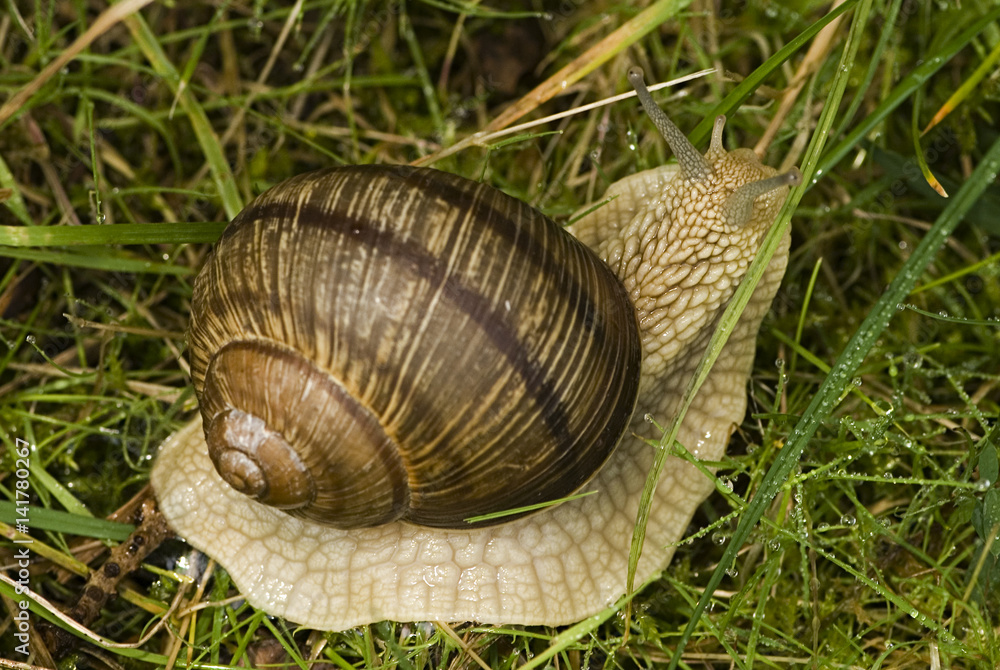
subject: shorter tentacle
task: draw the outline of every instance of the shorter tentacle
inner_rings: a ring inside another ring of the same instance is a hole
[[[801,181],[801,174],[796,167],[791,170],[773,177],[748,183],[736,189],[728,198],[722,208],[723,219],[727,224],[738,227],[744,226],[751,220],[753,204],[757,197],[786,186],[798,185]]]
[[[725,115],[720,115],[716,117],[713,128],[709,153],[714,154],[720,154],[725,152],[723,144],[723,133],[726,121],[727,120]]]

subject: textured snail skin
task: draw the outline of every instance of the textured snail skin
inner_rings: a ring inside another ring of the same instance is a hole
[[[692,180],[672,165],[637,174],[614,184],[608,193],[619,197],[576,223],[570,231],[594,249],[620,277],[634,302],[639,319],[643,350],[638,404],[627,436],[600,472],[583,489],[598,492],[502,525],[470,530],[425,529],[397,522],[366,529],[338,530],[308,523],[251,501],[224,484],[208,457],[200,417],[165,442],[151,476],[163,513],[182,537],[224,565],[247,600],[265,611],[314,628],[336,630],[380,620],[434,620],[557,625],[577,621],[607,607],[624,593],[632,530],[643,485],[655,452],[648,440],[660,437],[645,415],[663,424],[669,421],[726,304],[745,273],[788,191],[783,185],[757,197],[748,223],[731,226],[726,219],[726,196],[744,183],[776,175],[747,150],[724,152],[719,124],[706,158],[714,173],[708,179]],[[757,331],[784,274],[789,242],[786,236],[684,421],[677,439],[700,460],[720,461],[733,429],[742,420]],[[693,466],[671,456],[656,490],[635,583],[642,583],[666,566],[694,511],[713,489],[713,483]]]

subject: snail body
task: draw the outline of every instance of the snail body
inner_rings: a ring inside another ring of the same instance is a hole
[[[580,244],[532,209],[483,185],[432,170],[362,167],[324,171],[291,179],[267,192],[232,222],[196,283],[190,339],[193,378],[203,414],[165,442],[151,476],[163,513],[180,535],[224,564],[247,599],[261,609],[315,628],[340,629],[377,620],[452,620],[555,625],[578,620],[607,606],[623,593],[632,529],[657,435],[645,417],[669,420],[726,304],[745,272],[797,173],[778,174],[746,150],[724,151],[718,121],[709,151],[702,157],[653,103],[637,72],[629,77],[680,163],[637,174],[610,187],[615,199],[569,228]],[[718,460],[742,415],[757,330],[783,274],[788,248],[787,235],[682,425],[678,438],[698,459]],[[641,581],[665,567],[696,506],[711,492],[712,482],[691,465],[672,458],[656,490],[637,577]],[[330,432],[363,435],[367,455],[332,464],[296,445],[300,437],[318,434],[340,452]],[[529,514],[469,524],[465,518],[564,497],[581,487],[597,492]],[[347,419],[325,419],[324,408],[346,406]],[[341,498],[384,491],[353,505]],[[406,442],[403,458],[386,454]],[[304,305],[294,317],[284,309]]]

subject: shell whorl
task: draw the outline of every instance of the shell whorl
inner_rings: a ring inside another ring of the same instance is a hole
[[[540,213],[493,188],[430,169],[355,165],[290,178],[261,196],[231,223],[196,282],[189,335],[192,373],[215,466],[234,488],[291,513],[338,527],[375,525],[398,519],[429,526],[465,527],[465,518],[559,498],[577,490],[603,464],[627,428],[637,395],[640,346],[635,314],[623,287],[593,253]]]

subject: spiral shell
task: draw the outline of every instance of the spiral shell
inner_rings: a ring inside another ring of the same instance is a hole
[[[580,488],[606,461],[627,428],[637,397],[641,348],[635,312],[620,281],[591,251],[533,208],[490,187],[435,170],[384,166],[356,166],[319,171],[289,179],[263,194],[230,224],[195,283],[189,337],[191,368],[212,459],[221,476],[238,491],[293,514],[339,528],[373,526],[396,520],[443,528],[468,527],[466,519],[561,498]]]

